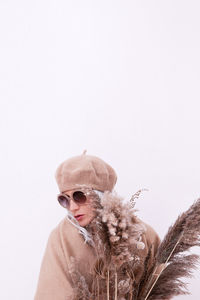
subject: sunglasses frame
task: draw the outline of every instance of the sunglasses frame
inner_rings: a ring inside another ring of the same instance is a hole
[[[60,205],[63,207],[68,209],[70,205],[70,201],[72,200],[73,201],[77,204],[79,205],[83,205],[87,202],[88,198],[87,196],[93,189],[84,189],[78,188],[80,189],[74,189],[72,196],[73,197],[67,196],[67,195],[63,193],[59,193],[57,196],[57,199]],[[82,203],[77,202],[74,198],[73,196],[75,192],[82,192],[86,198],[86,200]],[[68,199],[69,205],[67,206],[65,206],[61,204],[61,200],[60,202],[59,199],[60,196],[64,196],[66,199],[67,201]],[[89,190],[89,192],[87,191]]]

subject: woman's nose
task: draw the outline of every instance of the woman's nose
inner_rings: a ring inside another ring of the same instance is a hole
[[[79,205],[76,203],[71,199],[70,198],[70,203],[69,210],[72,211],[73,211],[79,208]]]

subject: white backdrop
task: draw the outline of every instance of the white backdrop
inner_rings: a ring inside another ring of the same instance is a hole
[[[0,65],[0,79],[1,171],[1,246],[1,285],[0,298],[6,300],[22,300],[33,299],[36,287],[41,262],[49,233],[65,215],[65,210],[57,204],[56,197],[58,190],[54,176],[57,167],[64,159],[81,154],[85,148],[88,154],[99,156],[113,166],[118,175],[116,190],[127,199],[140,188],[148,188],[150,192],[144,192],[137,202],[138,216],[154,227],[162,238],[179,213],[187,209],[200,195],[200,141],[199,137],[200,115],[200,34],[199,1],[170,0],[166,1],[112,1],[108,0],[92,1],[37,0],[33,1],[17,0],[0,0],[0,42],[1,46]],[[200,269],[195,272],[195,279],[188,279],[191,295],[178,297],[179,300],[195,300],[199,298]]]

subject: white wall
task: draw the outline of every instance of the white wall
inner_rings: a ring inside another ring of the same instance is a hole
[[[200,120],[199,116],[200,108],[200,38],[199,1],[109,1],[82,1],[42,0],[29,1],[0,0],[0,43],[1,47],[0,64],[0,95],[1,107],[0,111],[1,145],[0,169],[1,191],[1,293],[1,300],[23,300],[32,299],[35,292],[41,260],[49,233],[65,215],[65,211],[57,204],[56,197],[58,191],[53,174],[59,163],[71,156],[80,155],[86,148],[88,154],[99,156],[113,166],[118,174],[117,191],[127,199],[140,188],[148,188],[150,192],[144,192],[137,203],[138,215],[145,221],[152,225],[162,237],[179,214],[190,206],[200,195],[200,145],[199,132]],[[176,298],[182,300],[195,300],[199,298],[200,269],[195,272],[195,279],[189,279],[191,295]]]

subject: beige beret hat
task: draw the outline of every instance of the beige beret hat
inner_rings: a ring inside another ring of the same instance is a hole
[[[95,156],[90,155],[86,155],[86,149],[82,155],[72,157],[66,160],[59,165],[55,172],[55,176],[60,192],[62,192],[83,186],[85,186],[101,191],[111,191],[115,185],[117,180],[117,176],[115,170],[111,166],[101,159]]]

